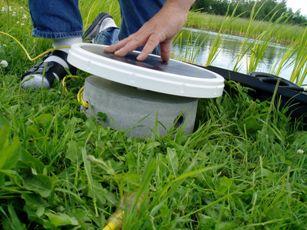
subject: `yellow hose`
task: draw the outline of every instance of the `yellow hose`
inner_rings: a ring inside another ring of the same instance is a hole
[[[113,214],[112,214],[108,220],[107,225],[102,229],[105,230],[118,230],[122,228],[124,212],[124,211],[119,209]]]
[[[66,93],[68,92],[67,85],[67,83],[66,83],[68,79],[80,79],[80,77],[75,75],[68,75],[66,76],[65,76],[61,82],[63,88]]]
[[[81,105],[85,108],[87,108],[85,109],[89,108],[89,103],[83,99],[84,91],[84,85],[79,91],[77,95],[77,99],[80,105]]]
[[[101,230],[118,230],[122,229],[124,215],[124,211],[122,210],[128,210],[134,207],[138,210],[140,209],[140,206],[144,199],[144,195],[138,197],[136,193],[132,193],[130,194],[126,194],[121,200],[118,208],[110,217],[107,222],[107,225]]]
[[[3,35],[8,37],[15,41],[18,45],[24,52],[26,55],[27,59],[33,62],[49,53],[55,50],[54,48],[46,50],[46,51],[33,58],[31,57],[29,53],[25,47],[18,39],[11,35],[5,32],[1,31],[0,30],[0,35]],[[57,47],[60,48],[71,48],[68,46],[60,46],[62,47]]]

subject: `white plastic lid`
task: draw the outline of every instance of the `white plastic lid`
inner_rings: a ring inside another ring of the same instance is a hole
[[[185,97],[200,98],[214,98],[222,95],[224,87],[224,78],[217,74],[206,69],[174,60],[170,60],[168,64],[161,63],[161,58],[156,55],[151,55],[143,62],[139,62],[135,59],[139,52],[135,51],[122,58],[103,51],[104,45],[81,43],[79,44],[74,44],[69,51],[68,62],[79,69],[99,77],[122,84],[156,92]]]

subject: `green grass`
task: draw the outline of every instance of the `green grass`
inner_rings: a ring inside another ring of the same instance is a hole
[[[225,16],[212,15],[196,12],[191,12],[188,19],[187,26],[189,27],[214,31],[220,31],[220,29],[225,20]],[[294,25],[284,24],[280,23],[277,30],[272,37],[272,40],[277,43],[286,44],[290,44],[294,42],[297,37],[303,36],[306,27]],[[222,32],[228,34],[243,36],[246,36],[249,25],[250,19],[236,18],[225,25]],[[263,21],[254,21],[252,25],[254,33],[248,35],[249,38],[256,38],[264,31],[276,26],[276,23],[267,22]]]
[[[179,131],[160,138],[157,134],[146,140],[128,138],[124,133],[101,127],[95,120],[86,118],[76,100],[76,93],[82,85],[82,80],[72,81],[67,94],[60,85],[51,90],[31,91],[22,90],[19,86],[19,77],[32,64],[11,39],[0,36],[0,58],[8,61],[9,67],[0,70],[0,226],[4,229],[101,229],[105,224],[108,217],[115,211],[123,197],[135,194],[137,204],[122,205],[125,210],[124,229],[304,229],[306,218],[306,170],[307,132],[302,130],[301,123],[290,123],[284,111],[277,109],[268,102],[256,102],[250,99],[243,88],[233,83],[228,84],[229,91],[221,98],[213,100],[201,100],[198,111],[196,131],[190,135],[184,135]],[[18,38],[30,52],[31,56],[35,56],[48,48],[50,44],[44,40],[34,39],[30,36],[30,27],[29,16],[24,22],[24,27],[15,23],[21,20],[24,12],[28,16],[27,11],[18,7],[16,17],[0,13],[0,30],[8,32]],[[89,17],[89,22],[99,10],[109,9],[118,13],[117,4],[110,5],[113,1],[102,3],[97,1]],[[91,7],[86,1],[81,1],[82,12],[85,20]]]

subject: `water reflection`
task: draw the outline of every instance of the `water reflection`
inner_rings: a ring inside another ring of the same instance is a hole
[[[183,60],[192,62],[201,65],[205,65],[210,51],[210,48],[218,34],[216,33],[202,30],[190,29],[185,29],[177,39],[173,48],[173,52],[176,58]],[[212,65],[233,70],[232,69],[234,68],[237,58],[240,53],[241,45],[245,38],[237,36],[222,34],[222,41],[217,58],[213,61]],[[276,44],[270,44],[266,50],[263,58],[257,67],[257,71],[270,73],[274,74],[276,67],[285,53],[287,48]],[[250,50],[244,55],[239,66],[239,72],[247,73],[247,66],[251,55]],[[285,67],[281,72],[280,76],[286,79],[290,79],[293,68],[293,64]],[[251,38],[248,42],[255,42]],[[293,63],[293,59],[288,63]],[[307,83],[307,78],[304,82]]]

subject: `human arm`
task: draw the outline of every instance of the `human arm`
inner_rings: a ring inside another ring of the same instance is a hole
[[[164,62],[168,61],[170,57],[170,52],[172,40],[176,34],[180,31],[186,21],[189,10],[195,0],[167,0],[161,10],[152,18],[147,22],[135,33],[131,35],[127,38],[120,41],[120,42],[105,49],[108,52],[114,52],[118,56],[125,56],[129,52],[134,50],[140,47],[144,47],[140,55],[138,55],[137,60],[144,61],[151,52],[160,44],[161,57]]]

